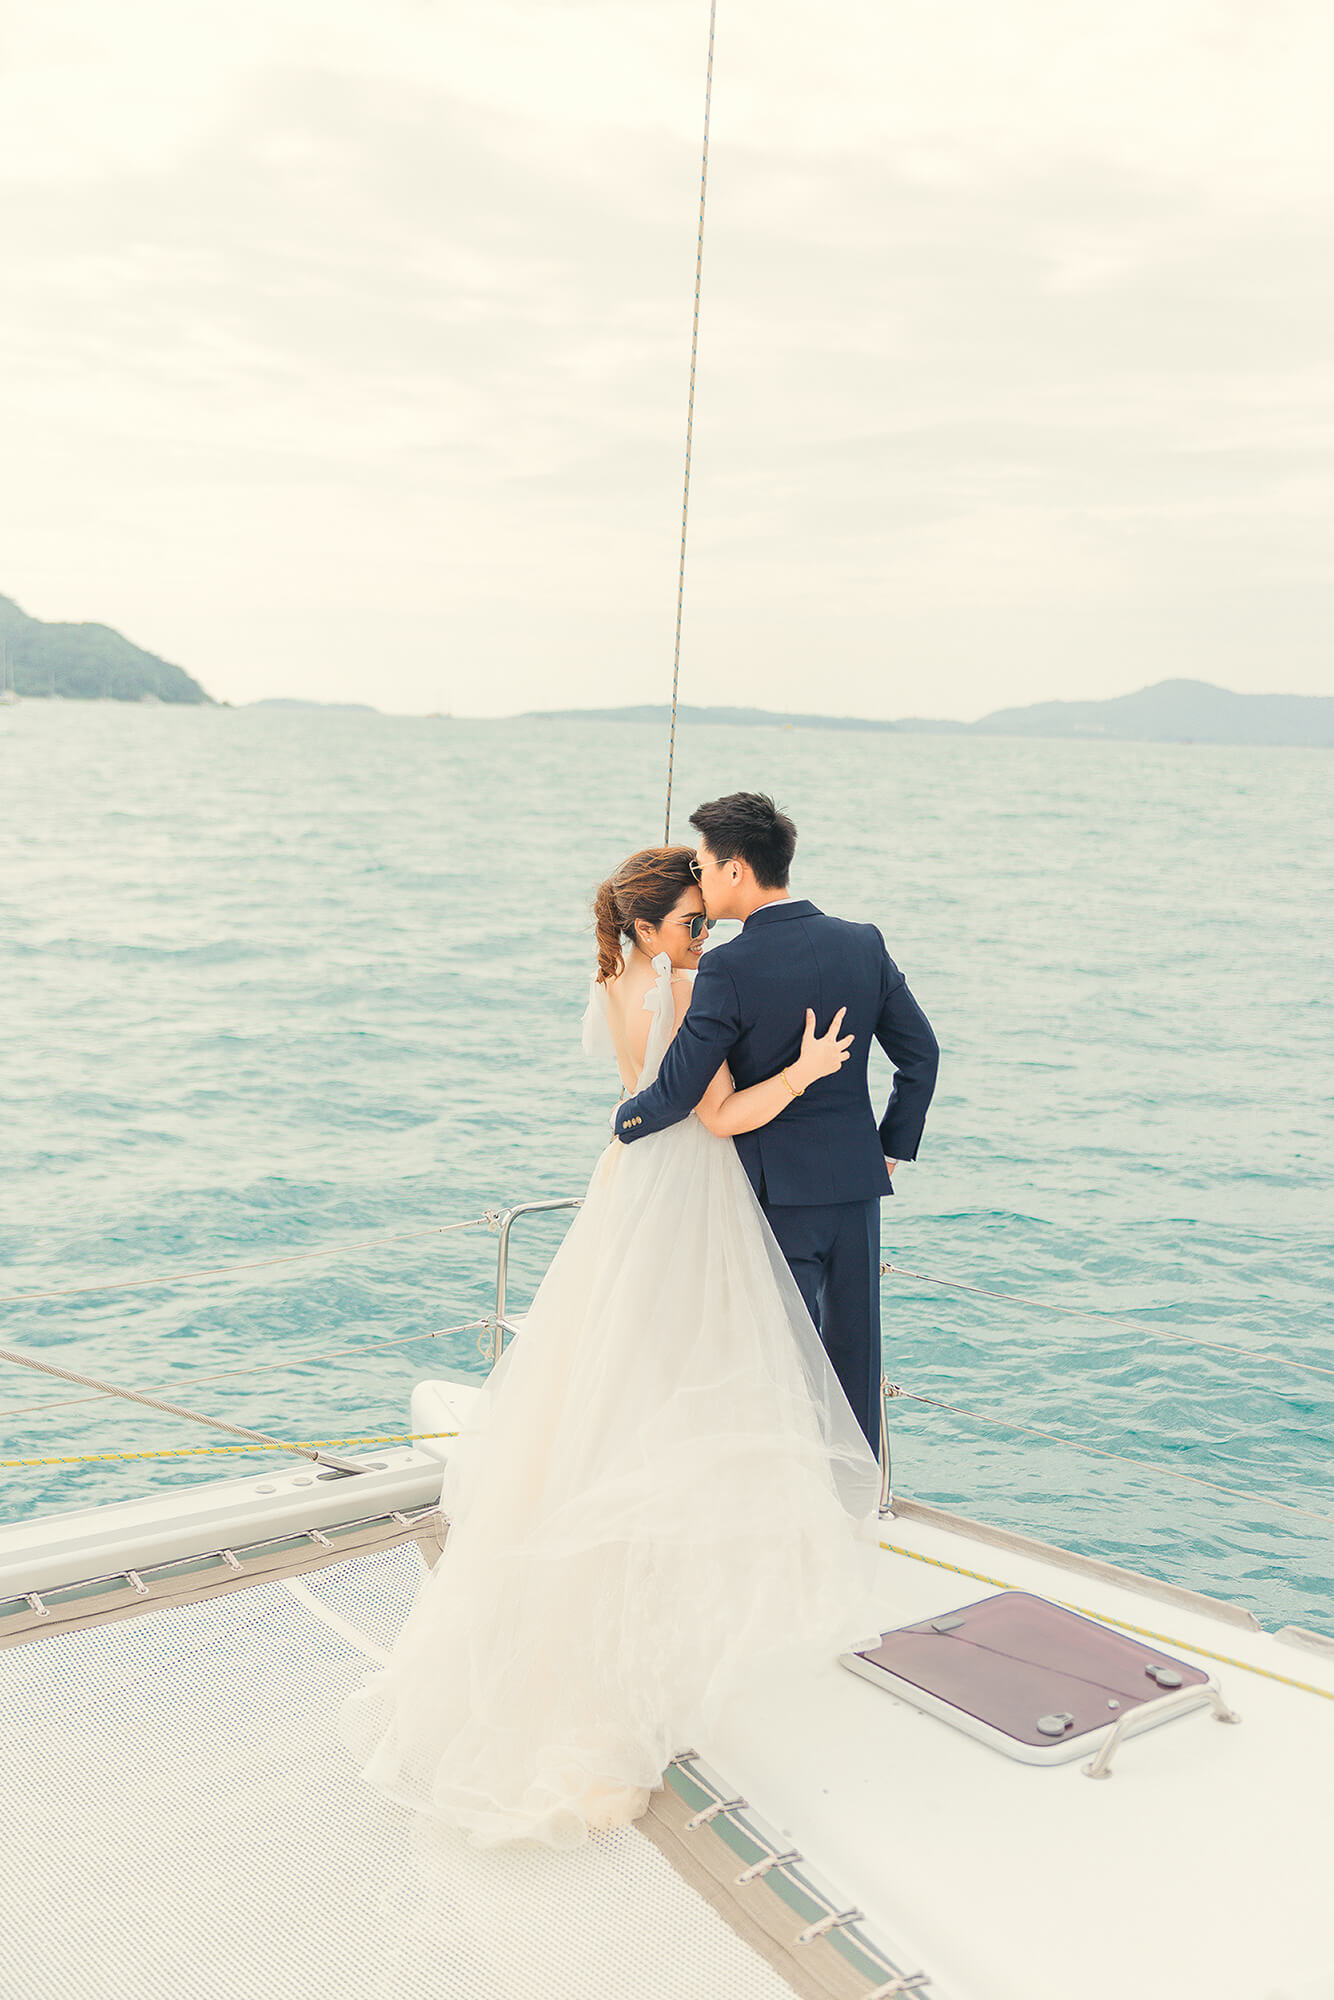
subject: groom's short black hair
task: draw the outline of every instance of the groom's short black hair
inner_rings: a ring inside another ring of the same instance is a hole
[[[724,862],[739,858],[749,864],[760,887],[767,889],[786,889],[797,838],[796,827],[768,795],[742,792],[700,805],[689,819],[707,844],[715,859]]]

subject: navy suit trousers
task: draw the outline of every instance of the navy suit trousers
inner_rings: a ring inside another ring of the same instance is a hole
[[[879,1451],[882,1361],[880,1330],[880,1198],[828,1205],[772,1205],[761,1195],[761,1205],[813,1319],[839,1381],[873,1451]]]

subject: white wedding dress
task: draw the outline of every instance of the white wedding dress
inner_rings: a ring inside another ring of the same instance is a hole
[[[387,1664],[344,1701],[338,1728],[369,1782],[485,1846],[529,1836],[561,1849],[638,1816],[677,1751],[707,1744],[715,1721],[759,1669],[824,1660],[879,1633],[872,1591],[879,1472],[733,1147],[693,1117],[626,1146],[612,1141],[595,1166],[585,1201],[547,1272],[521,1330],[495,1367],[445,1471],[441,1504],[450,1524],[444,1552],[424,1579]],[[662,954],[645,1005],[653,1015],[639,1087],[652,1081],[672,1031],[671,963]],[[585,1048],[614,1053],[597,984],[585,1020]]]

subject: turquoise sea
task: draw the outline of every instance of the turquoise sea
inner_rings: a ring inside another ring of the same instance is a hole
[[[184,709],[29,701],[0,715],[0,785],[7,836],[0,880],[4,1109],[0,1141],[0,1291],[65,1294],[1,1308],[0,1343],[294,1439],[406,1431],[411,1382],[439,1361],[481,1367],[474,1331],[428,1338],[488,1309],[496,1245],[488,1234],[429,1235],[185,1283],[97,1293],[69,1288],[308,1252],[475,1217],[486,1208],[581,1191],[617,1088],[580,1055],[591,887],[627,850],[660,838],[665,746],[656,730],[617,724],[440,721],[323,711]],[[1002,1300],[897,1276],[884,1282],[887,1369],[910,1399],[894,1405],[896,1488],[1248,1604],[1263,1619],[1332,1631],[1334,1012],[1330,1007],[1331,763],[1327,752],[711,728],[678,741],[678,833],[694,800],[741,787],[772,789],[801,828],[795,889],[833,912],[877,921],[943,1043],[942,1078],[921,1155],[885,1208],[885,1253],[914,1271],[1006,1295]],[[189,1425],[0,1365],[4,1459],[135,1452],[221,1441]],[[269,1465],[250,1454],[2,1469],[4,1519]],[[516,1234],[521,1292],[555,1246],[559,1222]]]

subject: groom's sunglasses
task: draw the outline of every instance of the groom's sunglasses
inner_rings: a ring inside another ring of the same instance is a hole
[[[683,917],[672,920],[688,925],[691,942],[700,942],[713,928],[716,920],[707,917],[700,912],[688,917]]]

